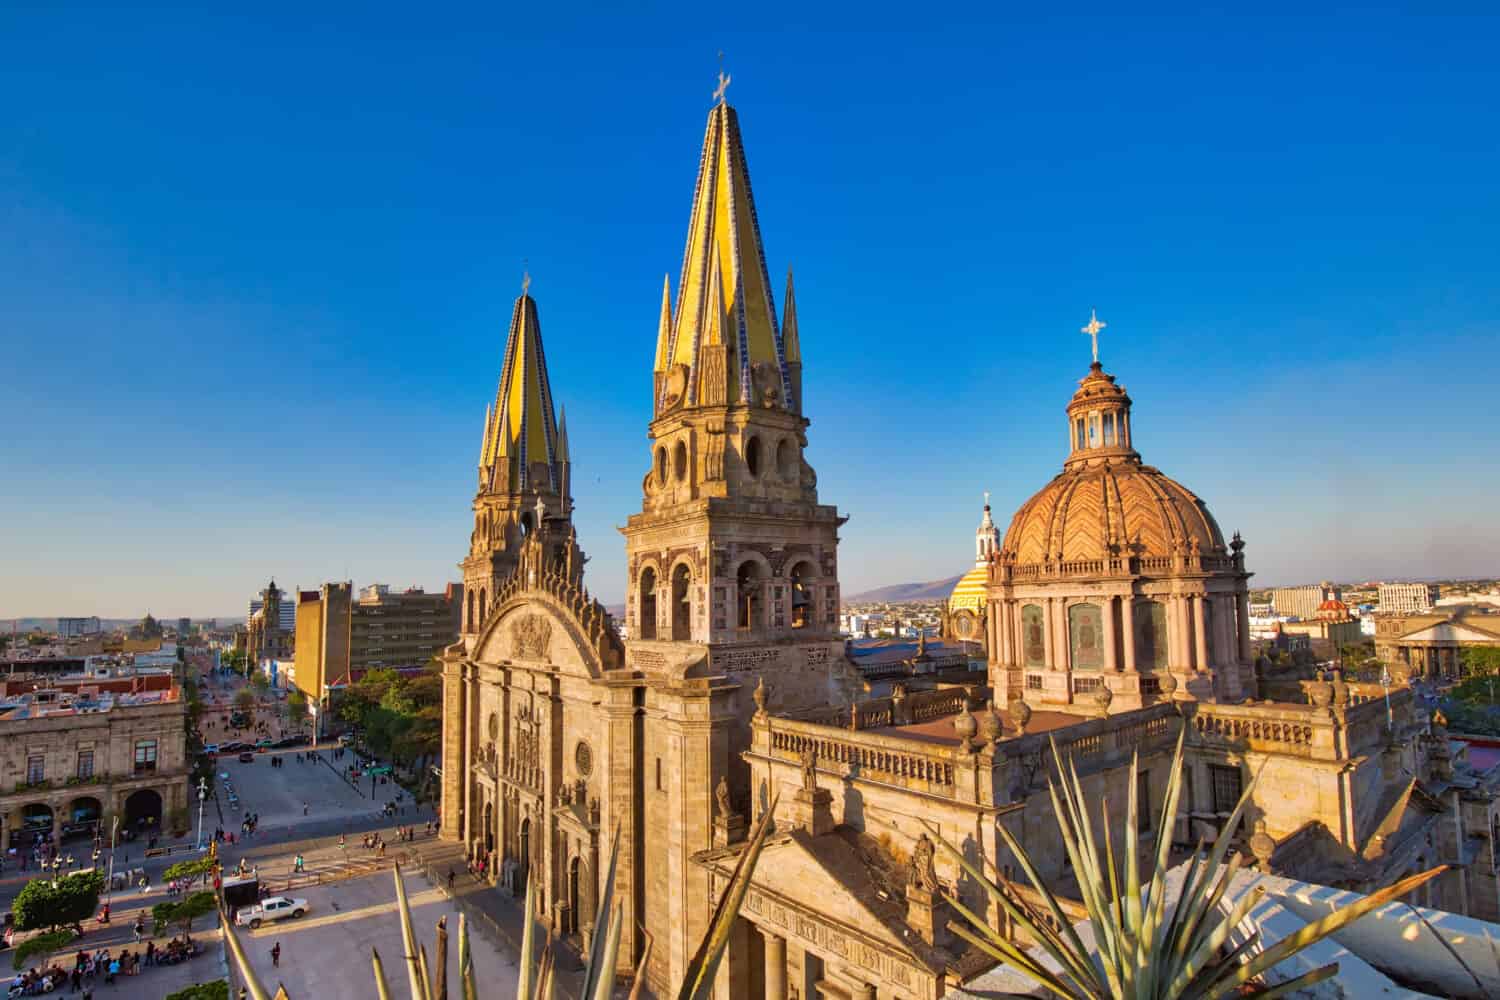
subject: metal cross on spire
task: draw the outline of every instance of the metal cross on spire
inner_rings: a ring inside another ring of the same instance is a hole
[[[723,52],[719,51],[720,68],[718,74],[718,86],[712,95],[715,101],[719,103],[725,103],[726,100],[725,93],[731,82],[732,77],[723,71]]]
[[[1099,360],[1098,351],[1098,342],[1097,338],[1100,331],[1106,328],[1107,324],[1098,320],[1095,310],[1091,309],[1091,317],[1089,323],[1081,328],[1080,332],[1090,335],[1092,342],[1092,357],[1093,363],[1097,364]]]
[[[529,268],[523,267],[523,276],[522,289],[523,297],[527,296],[529,292],[529,287],[531,280],[529,273]]]
[[[986,490],[984,492],[984,505],[987,509],[990,505],[990,491]]]

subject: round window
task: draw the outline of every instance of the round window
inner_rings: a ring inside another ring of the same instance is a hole
[[[761,445],[758,437],[752,436],[746,441],[744,456],[747,468],[752,477],[759,478],[761,469]]]
[[[580,777],[587,778],[592,772],[592,749],[586,741],[579,741],[575,750],[575,766]]]

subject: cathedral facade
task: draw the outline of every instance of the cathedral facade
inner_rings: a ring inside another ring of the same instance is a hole
[[[950,627],[984,639],[989,669],[952,684],[921,677],[876,690],[858,675],[837,632],[839,511],[820,501],[808,447],[799,328],[790,274],[780,311],[774,304],[736,111],[722,101],[709,114],[678,283],[664,289],[652,369],[641,506],[622,529],[627,560],[625,619],[620,629],[588,591],[573,522],[567,429],[555,415],[536,301],[524,292],[514,306],[496,396],[483,421],[460,641],[445,651],[441,833],[464,844],[498,892],[536,887],[548,927],[587,940],[612,845],[618,845],[616,892],[625,914],[618,966],[628,972],[651,940],[648,988],[675,993],[756,818],[773,809],[775,825],[734,928],[714,991],[726,1000],[934,999],[992,964],[947,931],[952,896],[1006,931],[1002,911],[932,847],[940,836],[989,869],[1022,901],[1029,901],[998,830],[1007,828],[1065,896],[1070,884],[1046,785],[1055,746],[1073,760],[1088,795],[1121,824],[1132,791],[1155,819],[1178,738],[1188,747],[1183,811],[1162,829],[1141,828],[1142,851],[1229,836],[1264,869],[1365,891],[1441,861],[1455,868],[1423,888],[1421,902],[1492,919],[1500,913],[1495,862],[1498,774],[1479,773],[1405,688],[1309,680],[1291,702],[1262,701],[1248,653],[1244,543],[1225,536],[1201,499],[1142,460],[1133,443],[1130,397],[1095,360],[1066,407],[1069,448],[1062,471],[1016,512],[1002,540],[987,505],[976,542],[978,560],[948,609]],[[1242,828],[1226,823],[1251,774],[1261,775]],[[1127,788],[1133,754],[1142,762],[1136,787]]]

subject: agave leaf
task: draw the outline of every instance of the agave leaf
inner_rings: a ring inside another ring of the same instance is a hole
[[[615,965],[618,955],[623,922],[623,904],[617,904],[615,912],[608,918],[608,927],[604,933],[595,935],[606,938],[605,946],[598,954],[600,969],[590,970],[594,985],[592,1000],[610,1000],[613,994],[615,979]]]
[[[642,994],[645,980],[645,972],[654,944],[654,938],[642,928],[644,943],[641,956],[635,967],[634,978],[628,1000],[639,1000]]]
[[[1017,907],[972,865],[964,855],[940,836],[932,825],[923,820],[924,825],[934,836],[935,842],[981,885],[998,904],[1037,941],[1071,978],[1085,988],[1099,988],[1097,971],[1081,941],[1052,893],[1045,886],[1026,852],[1002,823],[995,827],[1061,930],[1056,931],[1047,922],[1037,919],[1028,911]],[[987,934],[991,933],[986,922],[979,920],[970,920],[974,926]]]
[[[1239,899],[1229,914],[1219,921],[1199,945],[1184,957],[1168,987],[1168,995],[1177,994],[1184,990],[1201,971],[1209,967],[1234,929],[1242,923],[1252,909],[1262,901],[1265,892],[1258,886]],[[1200,901],[1195,904],[1195,909],[1206,909],[1210,912],[1217,912],[1218,903],[1216,898],[1212,903],[1200,896]]]
[[[425,978],[419,963],[418,949],[412,924],[410,909],[401,874],[400,864],[398,860],[393,866],[393,870],[403,941],[404,960],[407,968],[412,1000],[429,1000],[426,988]]]
[[[1340,965],[1335,962],[1312,970],[1286,982],[1256,993],[1255,1000],[1273,1000],[1328,979],[1337,974]]]
[[[470,949],[466,915],[460,910],[459,917],[459,929],[458,960],[463,1000],[477,1000],[477,988]]]
[[[373,973],[376,984],[378,1000],[391,1000],[388,984],[385,976],[381,959],[376,948],[372,947],[371,952]]]
[[[418,965],[422,982],[429,998],[434,995],[433,981],[430,974],[430,969],[424,944],[418,944]]]
[[[678,1000],[701,1000],[710,993],[718,965],[728,944],[729,936],[770,829],[779,795],[774,796],[759,818],[748,844],[741,852],[737,865],[714,911],[706,934],[685,972]]]
[[[619,846],[619,830],[616,826],[612,842],[606,878],[600,896],[594,924],[594,931],[580,994],[585,1000],[595,995],[603,964],[603,952],[606,947],[614,904],[615,885]]]
[[[1065,971],[1061,978],[1029,954],[1003,938],[993,934],[978,935],[956,922],[951,921],[946,925],[949,931],[983,951],[998,961],[1012,965],[1053,993],[1065,997],[1085,997],[1094,995],[1070,985],[1073,981]],[[973,926],[983,928],[983,924],[973,924],[973,914],[964,913]]]
[[[1386,887],[1299,929],[1244,964],[1221,991],[1209,995],[1209,1000],[1216,996],[1222,996],[1237,985],[1257,976],[1314,943],[1331,935],[1373,910],[1392,900],[1405,895],[1446,871],[1449,866],[1443,865],[1412,876]]]
[[[244,951],[232,921],[221,908],[221,924],[225,939],[245,987],[249,993],[251,1000],[270,1000],[269,996],[259,980]]]
[[[531,1000],[536,985],[534,918],[536,904],[535,897],[535,879],[528,877],[525,895],[521,951],[518,962],[518,972],[517,995],[518,1000]]]

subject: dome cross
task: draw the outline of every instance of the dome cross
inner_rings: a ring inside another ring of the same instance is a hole
[[[1098,333],[1108,325],[1098,320],[1095,310],[1091,309],[1091,318],[1087,325],[1081,328],[1080,332],[1090,335],[1092,343],[1092,357],[1093,363],[1097,364],[1099,360],[1098,351]]]

